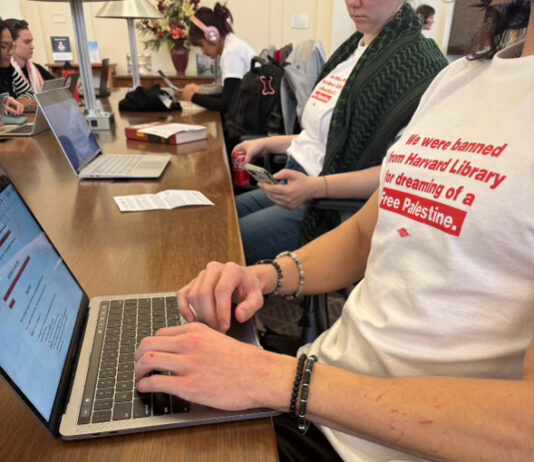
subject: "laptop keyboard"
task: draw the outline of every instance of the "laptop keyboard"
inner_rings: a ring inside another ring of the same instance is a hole
[[[20,133],[24,134],[27,133],[31,133],[33,130],[33,124],[27,124],[23,125],[10,131],[9,133],[13,134],[14,133]]]
[[[179,313],[176,297],[147,298],[101,301],[100,310],[87,379],[84,391],[78,425],[188,412],[190,408],[189,403],[175,396],[162,393],[141,394],[135,389],[134,372],[134,353],[143,338],[155,334],[160,328],[180,325],[185,322]]]
[[[93,173],[97,174],[116,175],[128,175],[144,156],[138,155],[107,155],[105,156],[101,156],[91,163],[84,169],[84,173],[92,174]]]

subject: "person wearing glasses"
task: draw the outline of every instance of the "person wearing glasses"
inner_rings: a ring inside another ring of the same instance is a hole
[[[11,63],[18,77],[26,82],[31,88],[31,93],[39,93],[42,89],[43,81],[56,78],[42,66],[33,62],[32,60],[34,49],[34,39],[27,22],[22,20],[12,18],[5,21],[10,31],[15,48],[11,59]]]
[[[0,94],[8,92],[9,96],[4,103],[7,111],[12,114],[17,115],[23,114],[24,106],[24,102],[29,103],[33,101],[29,86],[20,79],[14,79],[14,70],[11,64],[11,59],[15,46],[12,40],[11,34],[5,22],[0,17]]]

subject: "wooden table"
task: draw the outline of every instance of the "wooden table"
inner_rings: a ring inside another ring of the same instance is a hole
[[[115,110],[116,128],[109,132],[100,132],[97,136],[106,153],[153,152],[170,153],[173,159],[159,180],[125,182],[77,180],[50,131],[33,138],[12,140],[0,144],[0,162],[55,245],[89,296],[175,290],[190,280],[210,260],[244,262],[243,254],[220,122],[218,114],[206,111],[182,116],[162,114],[120,113]],[[0,429],[0,462],[73,461],[101,462],[172,461],[278,461],[271,419],[265,419],[72,442],[54,439],[29,412],[4,382],[0,380]],[[169,146],[125,140],[123,126],[161,118],[192,123],[205,123],[208,127],[208,140],[181,146]],[[116,195],[155,192],[171,188],[199,190],[215,203],[215,207],[182,209],[136,213],[120,213],[112,198]],[[117,101],[118,95],[114,94],[111,99]]]
[[[184,76],[168,75],[168,78],[177,86],[182,87],[190,83],[193,83],[201,85],[209,84],[213,82],[214,78],[210,76],[184,75]],[[141,75],[140,77],[142,86],[149,87],[158,84],[163,87],[167,85],[159,75]],[[114,76],[114,85],[117,87],[132,87],[132,76],[127,74],[118,74]]]

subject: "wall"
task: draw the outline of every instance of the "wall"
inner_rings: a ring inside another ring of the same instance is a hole
[[[229,0],[228,5],[234,16],[234,27],[236,34],[248,41],[257,52],[271,44],[279,47],[291,42],[299,42],[310,38],[321,37],[326,49],[330,50],[333,0],[267,0],[263,1],[239,0]],[[15,0],[14,5],[20,6],[21,16],[27,19],[35,37],[36,47],[34,58],[36,62],[44,63],[52,62],[52,54],[49,36],[70,35],[76,61],[77,60],[70,8],[69,3],[45,2],[37,2],[26,0]],[[126,73],[126,56],[129,51],[128,33],[125,20],[96,18],[96,14],[104,2],[84,3],[85,22],[88,40],[98,40],[100,57],[109,57],[111,62],[116,62],[118,66],[118,73]],[[161,69],[169,73],[174,73],[168,50],[165,46],[158,53],[152,53],[153,70]],[[308,16],[309,27],[305,29],[295,29],[291,27],[291,19],[294,14]],[[196,73],[194,54],[197,50],[192,50],[190,62],[187,73]],[[138,53],[145,52],[141,37],[137,38]],[[203,0],[200,5],[213,7],[215,0]],[[18,12],[14,11],[11,16],[19,16]]]
[[[346,13],[345,0],[228,0],[228,6],[234,15],[234,27],[236,34],[246,40],[257,52],[271,44],[280,47],[290,42],[296,43],[312,38],[321,38],[328,55],[354,31],[354,25]],[[35,37],[36,47],[34,58],[36,62],[43,63],[52,62],[50,36],[66,35],[70,36],[76,61],[76,50],[69,3],[53,2],[39,2],[27,0],[15,0],[9,3],[15,17],[20,6],[21,16],[27,19]],[[105,2],[90,2],[84,4],[85,23],[89,40],[97,40],[101,58],[109,57],[111,62],[117,63],[119,75],[126,73],[126,56],[129,51],[128,33],[125,20],[115,19],[95,18],[96,13]],[[448,39],[453,6],[440,0],[425,0],[425,3],[431,4],[437,9],[436,22],[432,35],[444,50]],[[164,45],[158,53],[152,53],[153,70],[161,69],[170,74],[174,73],[168,50]],[[308,17],[308,27],[304,29],[293,28],[291,24],[294,15]],[[196,74],[194,54],[197,50],[192,50],[187,73]],[[138,53],[145,52],[141,37],[137,38]],[[202,0],[201,5],[212,7],[216,0]],[[6,8],[2,6],[2,13],[7,17]]]

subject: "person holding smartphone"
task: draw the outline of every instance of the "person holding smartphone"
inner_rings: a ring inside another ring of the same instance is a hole
[[[261,184],[261,189],[239,195],[236,200],[247,264],[273,257],[283,250],[299,248],[302,234],[309,240],[333,228],[340,220],[335,212],[319,212],[308,210],[304,201],[309,190],[308,177],[314,178],[317,194],[321,189],[328,198],[336,192],[336,186],[323,178],[329,175],[358,170],[348,194],[358,197],[368,197],[378,184],[379,165],[388,147],[407,123],[417,107],[420,98],[432,80],[448,63],[434,41],[424,38],[421,33],[422,20],[405,0],[346,0],[347,11],[358,30],[336,50],[327,62],[305,107],[302,118],[302,131],[296,136],[278,136],[245,142],[237,145],[234,150],[246,150],[246,163],[268,153],[287,153],[289,157],[285,170],[275,176],[288,184],[270,187]]]
[[[407,462],[438,461],[463,462],[523,462],[532,460],[534,447],[534,318],[532,282],[534,278],[534,215],[530,212],[533,199],[534,146],[534,0],[482,0],[477,3],[485,10],[484,28],[470,57],[455,61],[432,82],[400,140],[388,150],[381,175],[380,188],[361,211],[340,226],[297,251],[276,259],[279,270],[272,263],[247,267],[213,262],[177,294],[180,310],[189,321],[195,320],[189,306],[209,326],[195,323],[159,331],[157,335],[143,340],[135,356],[137,385],[139,392],[170,392],[185,399],[222,409],[273,408],[285,413],[273,418],[281,461],[322,460],[326,461]],[[233,301],[237,323],[250,318],[262,307],[263,296],[277,290],[283,295],[323,293],[345,287],[360,280],[343,307],[341,318],[312,343],[301,348],[297,357],[278,354],[240,343],[223,334],[229,327]],[[528,25],[526,38],[503,49],[503,37]],[[151,375],[151,371],[165,371],[170,375]]]

